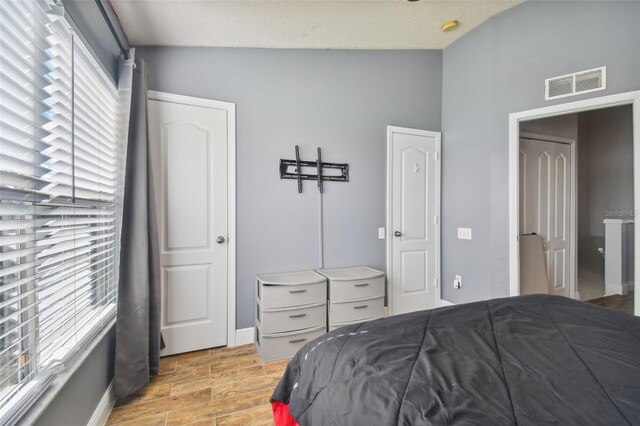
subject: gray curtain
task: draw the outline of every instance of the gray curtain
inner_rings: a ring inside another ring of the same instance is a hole
[[[149,164],[149,149],[147,125],[147,70],[144,61],[138,59],[133,72],[131,88],[131,103],[126,152],[126,170],[121,235],[119,292],[117,311],[116,334],[115,374],[114,384],[115,396],[119,399],[139,391],[148,384],[151,376],[158,374],[160,346],[160,283],[159,250],[151,168]]]

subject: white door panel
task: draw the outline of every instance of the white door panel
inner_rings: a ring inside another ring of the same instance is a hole
[[[427,285],[427,281],[429,273],[428,268],[429,261],[428,256],[429,254],[427,250],[405,250],[400,253],[401,259],[400,263],[399,292],[401,296],[405,296],[418,293],[425,294],[429,292],[429,288]]]
[[[160,230],[161,290],[161,329],[166,346],[161,355],[166,355],[225,345],[227,336],[227,243],[217,244],[217,236],[227,237],[227,114],[225,110],[149,99],[149,130],[153,176]]]
[[[210,246],[209,220],[210,216],[208,183],[210,179],[209,174],[210,169],[209,132],[194,122],[179,122],[162,125],[162,139],[164,143],[165,157],[164,162],[166,180],[164,189],[166,198],[165,209],[166,219],[165,223],[166,243],[165,249],[169,250],[203,248]],[[184,207],[189,206],[189,221],[184,220]]]
[[[439,299],[437,262],[438,226],[436,218],[438,211],[439,160],[436,155],[439,150],[439,133],[408,129],[390,128],[390,161],[389,182],[391,213],[389,234],[391,259],[390,266],[392,314],[397,314],[437,307]]]
[[[545,260],[550,289],[548,293],[570,297],[570,256],[571,198],[571,148],[569,144],[521,138],[520,147],[520,234],[537,233],[543,238]]]
[[[211,265],[188,265],[190,266],[168,267],[164,268],[166,274],[164,282],[166,299],[172,302],[167,304],[166,319],[166,324],[173,325],[188,321],[206,320],[208,313],[208,297],[200,297],[208,293],[208,284],[210,280],[209,273],[210,275]],[[181,307],[188,306],[188,310]]]

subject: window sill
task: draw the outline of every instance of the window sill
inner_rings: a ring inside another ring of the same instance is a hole
[[[53,401],[69,380],[78,370],[84,362],[115,325],[116,320],[115,315],[115,306],[108,312],[111,317],[96,334],[88,332],[87,337],[93,335],[90,341],[86,342],[64,365],[66,366],[61,372],[57,373],[51,384],[39,395],[37,395],[37,390],[32,388],[36,393],[33,397],[33,401],[22,409],[23,413],[18,415],[13,418],[8,418],[9,422],[16,421],[22,424],[31,424],[35,423]],[[15,408],[20,411],[20,406]],[[8,425],[13,423],[5,423]]]

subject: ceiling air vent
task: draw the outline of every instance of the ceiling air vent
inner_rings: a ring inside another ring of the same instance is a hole
[[[598,68],[561,76],[550,78],[545,80],[545,100],[549,100],[602,90],[606,90],[606,67]]]

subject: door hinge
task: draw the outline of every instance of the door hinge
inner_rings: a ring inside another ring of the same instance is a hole
[[[438,224],[439,218],[439,216],[438,215],[434,215],[434,224]]]
[[[437,288],[438,286],[438,278],[434,278],[434,287]]]

